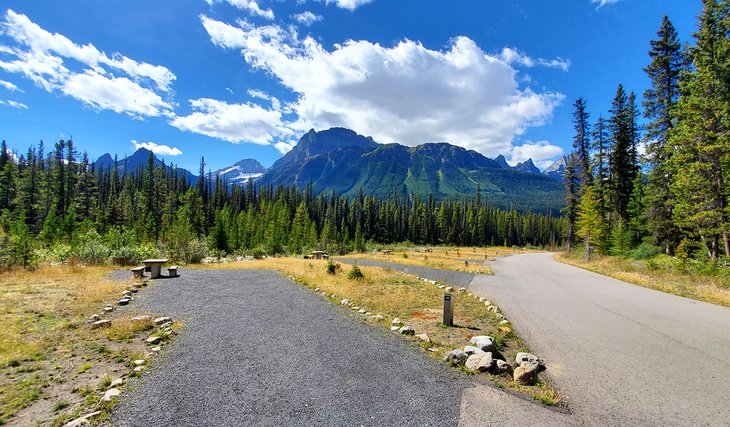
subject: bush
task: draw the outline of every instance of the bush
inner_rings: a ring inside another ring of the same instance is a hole
[[[330,260],[329,259],[326,267],[326,271],[328,274],[335,275],[339,269],[340,271],[341,267],[339,263],[335,263]]]
[[[348,279],[355,280],[363,279],[364,275],[357,265],[353,265],[347,276]]]
[[[646,260],[652,258],[661,253],[661,249],[648,243],[642,243],[635,249],[630,253],[630,257],[636,260]]]

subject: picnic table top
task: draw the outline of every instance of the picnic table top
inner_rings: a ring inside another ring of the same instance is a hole
[[[149,263],[153,264],[156,263],[161,263],[161,264],[165,263],[169,261],[169,259],[149,259],[141,261],[146,264]]]

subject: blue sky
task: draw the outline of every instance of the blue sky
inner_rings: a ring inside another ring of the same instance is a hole
[[[43,139],[47,145],[69,137],[94,160],[106,152],[128,155],[143,144],[165,159],[196,172],[201,155],[213,171],[250,156],[269,166],[310,128],[347,127],[383,143],[397,142],[408,145],[445,140],[492,157],[503,153],[512,163],[532,157],[541,169],[572,148],[571,104],[579,95],[587,99],[592,120],[607,111],[619,82],[640,96],[649,83],[642,69],[648,62],[648,47],[666,13],[688,43],[702,5],[699,0],[537,0],[533,1],[461,0],[173,0],[35,1],[5,0],[0,11],[0,135],[16,153]]]

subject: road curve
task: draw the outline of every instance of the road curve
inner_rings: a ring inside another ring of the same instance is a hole
[[[566,398],[576,420],[586,424],[605,425],[728,425],[730,418],[730,309],[647,289],[557,262],[550,253],[536,253],[499,258],[491,264],[495,276],[476,275],[469,287],[472,292],[496,301],[534,351],[547,362],[549,374]]]

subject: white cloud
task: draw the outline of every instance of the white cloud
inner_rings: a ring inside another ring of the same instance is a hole
[[[513,147],[511,151],[509,163],[515,166],[517,163],[532,159],[534,164],[540,169],[543,170],[551,165],[557,157],[562,156],[563,152],[562,148],[544,140],[535,142],[529,141],[518,146]]]
[[[326,4],[335,3],[337,7],[353,11],[357,8],[361,6],[372,2],[374,0],[326,0]]]
[[[22,90],[18,88],[15,84],[6,81],[0,80],[0,86],[1,86],[8,90],[12,92],[16,91],[23,92]]]
[[[112,68],[122,71],[137,80],[144,79],[149,79],[155,83],[158,88],[165,91],[169,90],[169,85],[177,78],[171,71],[164,67],[143,62],[139,62],[115,52],[111,56],[99,51],[93,44],[80,45],[76,44],[66,37],[57,33],[50,33],[31,21],[27,16],[8,10],[2,27],[2,31],[35,54],[48,54],[73,59],[96,70],[100,65],[106,65]]]
[[[207,3],[212,6],[215,3],[225,1],[231,5],[241,10],[244,10],[255,16],[259,16],[265,18],[269,20],[273,20],[276,17],[271,9],[262,9],[259,5],[256,0],[206,0]]]
[[[411,145],[432,141],[446,141],[490,155],[510,151],[513,138],[524,133],[528,127],[541,125],[551,118],[553,109],[564,98],[561,94],[549,92],[538,93],[528,88],[519,88],[515,69],[501,57],[487,54],[468,37],[459,37],[453,40],[449,49],[444,51],[431,50],[417,42],[405,40],[392,47],[386,47],[367,41],[348,41],[328,50],[310,36],[300,40],[295,32],[286,30],[277,25],[255,26],[245,21],[239,21],[239,28],[201,15],[201,20],[214,44],[231,49],[240,49],[246,62],[256,68],[266,71],[296,95],[296,101],[288,105],[296,119],[290,123],[284,123],[280,115],[270,115],[270,126],[277,128],[283,126],[298,131],[344,126],[373,137],[380,142],[396,142]]]
[[[567,73],[571,64],[571,61],[558,57],[550,60],[542,58],[534,59],[516,49],[504,47],[499,56],[503,61],[511,65],[519,65],[527,67],[542,66],[550,68],[557,68]]]
[[[314,23],[323,20],[323,16],[314,14],[310,11],[303,12],[292,16],[295,20],[301,24],[306,26],[310,26]]]
[[[138,119],[145,116],[154,117],[164,115],[171,116],[172,105],[164,101],[158,94],[151,90],[143,87],[125,77],[114,77],[110,78],[91,70],[87,69],[85,73],[73,75],[66,80],[61,88],[62,92],[79,100],[97,109],[108,109],[120,113],[125,113]]]
[[[254,104],[231,104],[218,100],[203,98],[204,99],[189,100],[194,111],[190,115],[176,117],[169,123],[178,129],[205,135],[234,143],[249,142],[262,145],[269,145],[274,143],[274,138],[291,135],[292,131],[283,124],[281,112],[274,109],[267,109]]]
[[[6,105],[13,108],[20,109],[28,109],[27,105],[24,104],[16,101],[10,100],[0,100],[0,105]]]
[[[59,33],[50,33],[31,21],[27,16],[8,10],[0,27],[0,32],[16,42],[16,46],[3,46],[0,50],[8,55],[9,59],[0,61],[0,69],[24,76],[49,93],[57,90],[97,109],[107,109],[137,118],[148,116],[170,115],[172,107],[157,91],[170,95],[170,85],[177,78],[171,71],[164,67],[137,61],[117,53],[109,56],[91,44],[79,45]],[[82,67],[80,71],[72,70],[71,65]],[[127,76],[114,76],[116,72]]]
[[[291,150],[297,143],[297,141],[281,141],[274,144],[275,148],[282,154],[285,154]]]
[[[598,3],[598,5],[597,7],[599,8],[603,6],[617,3],[617,2],[621,0],[591,0],[591,3],[596,4],[594,3]]]
[[[144,142],[140,143],[135,140],[130,140],[136,150],[144,148],[156,154],[164,156],[176,156],[184,154],[182,151],[175,147],[171,147],[167,145],[154,143],[155,142]]]

